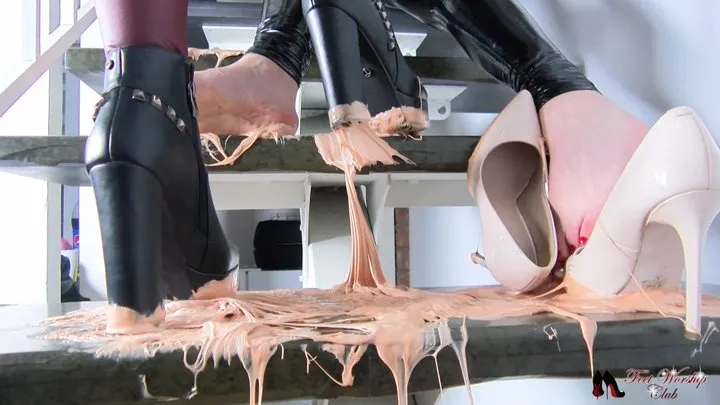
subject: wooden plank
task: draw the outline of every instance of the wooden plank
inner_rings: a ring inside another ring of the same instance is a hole
[[[497,83],[493,78],[469,59],[453,57],[449,58],[417,57],[407,57],[406,60],[411,69],[420,77],[425,80],[485,83]],[[105,61],[105,54],[102,49],[92,48],[70,48],[65,55],[65,68],[98,92],[102,90]],[[208,51],[194,59],[197,71],[216,67],[218,59],[222,60],[219,66],[226,66],[241,58],[241,52],[233,55],[232,52],[218,50]],[[319,81],[321,76],[314,57],[305,76],[305,81]],[[229,55],[223,58],[217,55]]]
[[[446,58],[424,57],[406,57],[406,61],[412,70],[423,79],[470,82],[496,82],[491,76],[479,68],[477,64],[466,58],[452,57]],[[72,72],[104,72],[105,62],[105,54],[102,48],[79,48],[69,48],[65,55],[65,68]],[[203,70],[218,66],[226,66],[238,60],[242,55],[243,51],[211,50],[204,50],[199,56],[193,57],[196,70]],[[321,78],[316,61],[313,57],[305,77],[308,80],[320,80]],[[218,59],[222,62],[217,65]]]
[[[135,360],[95,359],[91,352],[71,351],[61,345],[35,341],[28,337],[40,332],[36,327],[19,328],[17,324],[34,322],[46,314],[57,315],[78,307],[68,305],[64,307],[41,308],[19,306],[0,309],[0,356],[0,395],[3,404],[41,404],[67,405],[81,403],[104,405],[141,402],[145,404],[168,403],[156,398],[141,399],[140,375],[144,375],[151,395],[183,398],[193,386],[193,375],[184,366],[181,353],[160,354],[151,359]],[[466,350],[471,383],[510,377],[550,376],[586,378],[590,387],[589,357],[578,324],[545,315],[492,322],[468,321],[469,340]],[[649,315],[620,315],[599,321],[594,353],[595,369],[611,371],[622,385],[628,368],[646,369],[653,373],[669,367],[699,369],[709,375],[720,373],[720,344],[712,339],[704,344],[702,354],[690,357],[699,344],[685,338],[683,325],[675,319],[651,319]],[[279,350],[271,360],[265,374],[264,397],[265,401],[307,398],[363,397],[395,395],[395,386],[392,376],[372,346],[354,369],[354,385],[340,388],[313,364],[306,373],[307,360],[298,343],[284,345],[282,359]],[[178,400],[173,404],[218,405],[245,403],[248,398],[248,377],[240,362],[235,360],[229,365],[223,363],[217,368],[210,366],[198,376],[198,394],[192,401]],[[434,360],[426,357],[411,374],[409,392],[420,392],[439,388]],[[463,384],[458,359],[452,350],[446,348],[437,356],[444,388]],[[308,349],[333,376],[341,375],[340,363],[311,343]],[[549,341],[543,327],[550,323],[561,340],[561,351],[557,341]],[[453,339],[460,339],[460,321],[451,321]],[[706,318],[703,322],[704,330],[710,321],[720,321]]]
[[[69,185],[86,185],[86,177],[84,173],[83,156],[86,137],[60,136],[0,136],[0,170],[26,176]],[[413,171],[436,172],[464,172],[467,167],[467,162],[479,138],[470,136],[427,136],[421,142],[396,138],[388,138],[389,144],[416,164],[412,165],[404,163],[392,166],[373,166],[364,172]],[[209,168],[210,172],[245,172],[268,171],[329,173],[339,172],[336,168],[326,165],[318,153],[313,138],[308,136],[278,144],[271,140],[261,140],[232,166],[213,167]],[[238,136],[221,137],[229,154],[235,149],[244,137]],[[213,159],[206,153],[204,157],[206,163],[214,163]]]

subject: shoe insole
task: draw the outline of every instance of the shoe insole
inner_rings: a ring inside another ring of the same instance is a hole
[[[542,161],[536,148],[526,143],[512,142],[497,147],[488,155],[483,163],[482,180],[489,201],[517,245],[530,260],[540,267],[544,267],[550,264],[552,250],[550,246],[550,233],[552,229],[543,199],[545,186],[542,180]]]

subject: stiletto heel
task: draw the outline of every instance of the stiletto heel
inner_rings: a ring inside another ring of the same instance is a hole
[[[471,256],[472,261],[486,267],[501,285],[516,291],[528,291],[537,287],[548,277],[557,259],[557,241],[555,221],[546,194],[547,171],[546,158],[539,123],[532,98],[528,91],[521,91],[495,119],[478,143],[468,163],[468,190],[478,205],[481,219],[484,256],[476,252]]]
[[[162,187],[152,174],[138,166],[121,162],[96,165],[90,169],[89,174],[93,186],[98,190],[95,194],[100,224],[103,252],[106,264],[106,282],[108,295],[113,298],[113,303],[122,307],[134,309],[139,315],[149,317],[158,309],[164,297],[161,291],[162,247],[162,223],[164,203],[162,193]]]
[[[684,259],[684,265],[686,277],[685,283],[686,309],[686,320],[685,327],[687,337],[696,340],[701,337],[701,311],[702,299],[700,266],[707,233],[713,221],[720,211],[720,190],[701,190],[684,193],[670,198],[658,205],[650,214],[647,221],[648,224],[660,224],[672,227],[677,234],[679,242],[665,248],[674,248],[671,254],[675,257]]]
[[[397,45],[387,14],[381,1],[367,0],[346,1],[334,0],[302,0],[302,6],[323,80],[324,89],[330,109],[330,124],[333,129],[358,121],[368,122],[375,131],[384,135],[402,134],[412,136],[427,128],[427,95],[419,79],[409,68]]]
[[[607,371],[605,371],[602,376],[602,379],[606,386],[611,396],[615,398],[622,398],[625,396],[625,392],[620,390],[617,383],[616,379]]]
[[[699,334],[701,301],[700,282],[700,262],[702,249],[708,228],[720,209],[720,150],[704,124],[689,107],[680,107],[669,111],[652,127],[629,162],[612,191],[598,218],[597,223],[585,246],[575,251],[566,262],[565,286],[568,292],[606,296],[643,289],[676,290],[680,285],[683,268],[686,268],[686,330],[689,337]]]
[[[603,382],[603,378],[599,370],[595,370],[597,371],[594,373],[592,381],[593,385],[592,395],[597,398],[598,398],[604,394],[604,391],[602,387]]]
[[[322,7],[320,8],[313,8],[305,12],[305,19],[312,34],[313,46],[323,78],[328,105],[332,107],[342,105],[351,104],[355,101],[364,101],[362,80],[358,80],[362,72],[361,68],[362,64],[360,55],[358,27],[354,20],[341,9],[333,7]],[[341,122],[331,122],[331,126],[334,127]]]

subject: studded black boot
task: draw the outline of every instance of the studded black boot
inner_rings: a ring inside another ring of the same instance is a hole
[[[303,11],[311,34],[313,46],[321,74],[327,100],[331,111],[337,107],[358,102],[364,103],[372,116],[376,116],[395,107],[411,107],[427,117],[427,94],[420,80],[407,64],[398,45],[383,2],[379,0],[302,0]],[[424,129],[427,124],[424,119],[397,128],[397,132],[412,135]],[[347,125],[352,120],[348,114],[332,113],[331,126]]]
[[[236,249],[232,249],[220,226],[210,193],[208,177],[201,155],[194,94],[193,67],[182,55],[157,47],[134,46],[110,51],[107,56],[105,90],[96,110],[95,125],[86,143],[85,161],[96,198],[100,221],[109,302],[147,316],[155,312],[165,297],[188,298],[196,290],[210,281],[224,279],[237,265]]]

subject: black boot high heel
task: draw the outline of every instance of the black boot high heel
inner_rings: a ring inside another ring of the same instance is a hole
[[[309,65],[312,50],[310,35],[302,10],[301,0],[265,0],[260,24],[257,29],[253,45],[247,52],[262,55],[273,61],[289,75],[300,85],[302,79]]]
[[[375,116],[370,123],[371,127],[381,134],[415,135],[427,127],[427,94],[418,77],[407,65],[399,47],[382,1],[376,0],[302,0],[303,11],[310,31],[314,50],[322,76],[325,93],[330,109],[330,122],[333,129],[351,122],[367,120],[369,115]]]
[[[593,387],[592,394],[595,398],[599,398],[601,396],[605,393],[602,387],[603,381],[603,377],[599,370],[596,370],[596,371],[593,376],[592,381]]]
[[[578,90],[597,90],[584,74],[553,46],[535,25],[531,18],[514,0],[385,0],[389,7],[401,9],[420,21],[436,28],[450,33],[463,48],[469,57],[496,79],[508,85],[518,92],[527,89],[532,95],[538,110],[551,99],[566,92]]]
[[[147,316],[161,307],[163,298],[189,298],[194,291],[211,281],[224,279],[237,264],[237,257],[220,226],[210,193],[208,175],[202,161],[194,95],[193,67],[182,55],[157,47],[134,46],[110,51],[107,56],[105,90],[95,112],[95,125],[86,143],[85,160],[97,201],[106,271],[109,302]]]
[[[606,386],[611,396],[615,398],[622,398],[625,396],[625,392],[620,390],[618,386],[617,382],[613,375],[606,370],[602,375],[602,379]]]

